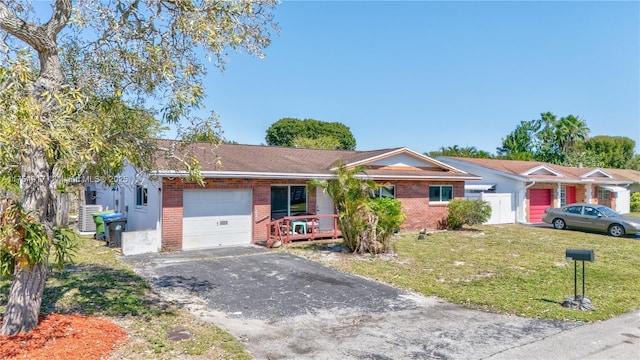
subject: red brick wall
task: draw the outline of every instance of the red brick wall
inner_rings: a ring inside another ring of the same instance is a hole
[[[184,184],[179,179],[169,180],[163,177],[162,186],[162,246],[164,250],[182,250],[183,201],[183,188]]]
[[[163,177],[162,198],[163,209],[162,214],[162,247],[167,250],[182,250],[183,193],[183,189],[252,189],[252,218],[253,222],[252,237],[254,243],[266,240],[267,226],[270,220],[271,210],[270,204],[271,194],[271,185],[283,184],[292,185],[305,185],[305,181],[276,180],[262,179],[206,179],[204,187],[192,182],[186,182],[179,178],[171,180]],[[308,195],[308,211],[315,214],[315,193]]]
[[[207,179],[204,187],[178,179],[170,180],[163,177],[162,194],[162,245],[165,250],[182,250],[183,189],[251,189],[252,193],[253,221],[252,238],[254,243],[266,240],[267,225],[270,220],[271,209],[270,204],[271,186],[280,184],[287,185],[305,185],[305,181],[257,179]],[[429,185],[454,185],[454,198],[464,198],[464,183],[411,181],[402,182],[391,182],[396,188],[396,198],[402,202],[403,210],[407,218],[402,227],[403,230],[436,229],[439,221],[447,215],[446,204],[429,204]],[[316,191],[308,191],[307,198],[308,212],[314,214],[316,209]]]
[[[396,188],[396,198],[401,201],[404,214],[406,215],[406,219],[402,226],[402,230],[437,229],[438,223],[448,215],[447,208],[447,204],[429,204],[429,185],[453,185],[453,194],[454,198],[464,198],[464,183],[440,182],[408,181],[402,182],[391,182]]]
[[[579,203],[583,202],[588,202],[586,196],[586,185],[582,184],[577,184],[575,185],[576,189],[576,202]]]

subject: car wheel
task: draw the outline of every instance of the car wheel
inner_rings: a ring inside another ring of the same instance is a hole
[[[553,220],[553,225],[555,229],[557,229],[562,230],[566,228],[566,224],[564,220],[559,218]]]
[[[618,224],[613,224],[609,226],[608,233],[612,236],[617,237],[621,237],[625,235],[625,231],[624,227]]]

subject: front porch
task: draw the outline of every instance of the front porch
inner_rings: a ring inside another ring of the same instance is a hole
[[[304,240],[336,239],[342,236],[338,226],[338,216],[335,214],[319,214],[313,215],[286,216],[280,219],[272,221],[267,224],[267,240],[266,244],[268,248],[279,241],[282,245],[293,242],[291,241]]]

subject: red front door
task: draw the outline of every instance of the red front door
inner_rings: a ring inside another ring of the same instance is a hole
[[[574,186],[567,186],[566,189],[566,204],[571,204],[576,203],[576,187]]]

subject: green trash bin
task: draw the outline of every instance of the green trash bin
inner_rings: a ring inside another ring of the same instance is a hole
[[[102,215],[112,214],[115,213],[114,210],[108,210],[100,212],[94,213],[93,212],[92,216],[96,225],[96,232],[94,235],[94,239],[99,240],[106,240],[105,227],[104,219],[103,219]]]

